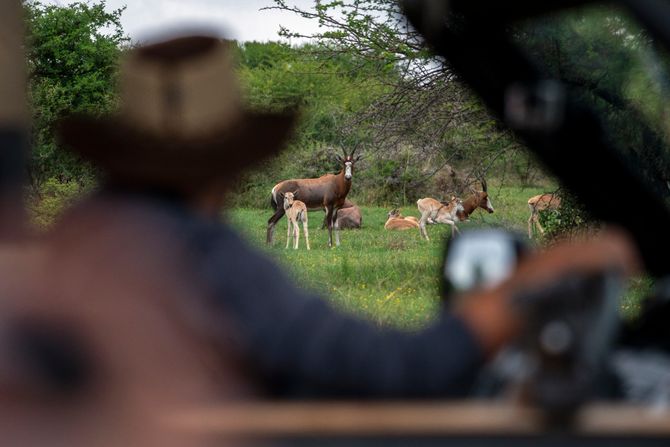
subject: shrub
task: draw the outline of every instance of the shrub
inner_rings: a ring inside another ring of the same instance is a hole
[[[92,184],[83,185],[77,181],[61,182],[54,178],[51,178],[43,183],[38,193],[29,197],[29,217],[34,226],[38,229],[42,230],[48,228],[58,217],[64,209],[86,193],[92,189]]]
[[[558,209],[541,211],[539,215],[540,222],[546,231],[544,235],[545,240],[550,243],[560,239],[571,239],[578,235],[597,231],[598,227],[598,223],[589,215],[584,205],[580,202],[572,195],[563,191],[561,194],[561,204]]]

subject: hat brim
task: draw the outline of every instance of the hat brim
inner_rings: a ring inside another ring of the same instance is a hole
[[[130,186],[144,186],[180,189],[193,189],[203,185],[236,177],[242,171],[279,152],[293,133],[298,117],[298,112],[268,113],[247,111],[232,125],[204,137],[187,139],[159,137],[130,126],[118,117],[96,117],[85,115],[73,115],[62,119],[57,123],[56,131],[59,141],[68,149],[101,169],[111,181]]]

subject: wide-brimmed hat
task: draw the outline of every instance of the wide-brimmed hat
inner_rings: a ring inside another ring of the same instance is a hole
[[[118,112],[108,116],[72,115],[60,120],[56,128],[60,142],[72,151],[101,168],[114,183],[178,189],[194,188],[234,175],[244,168],[277,152],[291,135],[297,118],[296,110],[274,112],[252,111],[244,106],[234,66],[234,43],[212,36],[187,36],[133,49],[125,57],[120,70],[120,106]]]

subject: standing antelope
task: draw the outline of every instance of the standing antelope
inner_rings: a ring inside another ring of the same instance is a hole
[[[351,188],[355,162],[360,159],[360,155],[354,158],[355,148],[350,155],[344,150],[344,158],[338,155],[337,158],[343,169],[337,174],[327,174],[317,178],[285,180],[275,185],[272,189],[271,203],[276,211],[268,221],[266,242],[272,245],[274,237],[274,227],[285,213],[284,208],[278,205],[278,197],[290,191],[295,191],[294,196],[304,202],[308,210],[314,210],[323,209],[326,213],[326,218],[329,235],[328,245],[332,248],[332,231],[335,226],[336,245],[340,246],[339,229],[335,225],[338,211],[344,204],[347,195]]]
[[[484,209],[489,213],[493,213],[494,209],[489,198],[487,190],[487,184],[485,179],[481,179],[482,191],[473,191],[472,195],[463,200],[463,206],[464,210],[457,216],[460,221],[464,221],[468,220],[470,215],[478,208]]]
[[[558,209],[560,207],[561,201],[560,197],[556,194],[541,194],[531,197],[527,202],[531,212],[531,214],[528,220],[528,235],[531,240],[533,236],[533,228],[536,226],[539,231],[543,234],[545,232],[539,221],[539,211]]]
[[[463,202],[459,198],[453,197],[449,202],[441,202],[432,198],[425,198],[417,200],[417,204],[421,217],[419,221],[419,227],[421,235],[427,240],[429,240],[425,227],[426,223],[429,218],[438,223],[443,223],[451,225],[452,232],[452,236],[459,231],[455,224],[459,219],[457,215],[464,212]]]
[[[286,247],[288,250],[291,237],[294,241],[294,249],[298,249],[300,233],[298,222],[302,222],[306,242],[307,250],[310,250],[308,226],[308,222],[307,209],[304,203],[294,198],[294,193],[290,192],[286,192],[284,195],[284,201],[283,206],[287,219],[287,240]]]
[[[406,230],[415,228],[418,229],[419,227],[419,221],[413,216],[405,217],[401,215],[399,210],[396,208],[388,213],[388,219],[384,226],[385,230]]]

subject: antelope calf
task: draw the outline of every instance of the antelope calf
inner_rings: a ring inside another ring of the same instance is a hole
[[[308,224],[307,207],[303,202],[294,198],[294,192],[286,192],[284,195],[284,205],[283,207],[288,220],[287,237],[286,249],[288,249],[292,237],[294,240],[294,249],[298,249],[300,233],[298,222],[302,222],[306,242],[307,250],[310,250]]]
[[[396,208],[388,213],[388,219],[383,227],[387,230],[396,231],[402,231],[410,229],[419,228],[419,222],[417,218],[413,216],[405,217],[401,215],[399,210]]]
[[[420,234],[427,240],[429,240],[425,226],[428,219],[432,219],[435,223],[442,223],[451,225],[452,235],[459,231],[455,224],[459,220],[458,215],[464,212],[463,202],[459,198],[454,197],[448,202],[441,202],[432,198],[425,198],[417,200],[417,206],[421,216],[419,223]]]
[[[543,234],[545,232],[539,221],[539,211],[558,209],[560,207],[561,201],[560,197],[556,194],[540,194],[532,197],[527,201],[531,214],[528,220],[528,235],[531,240],[532,239],[534,226]]]

